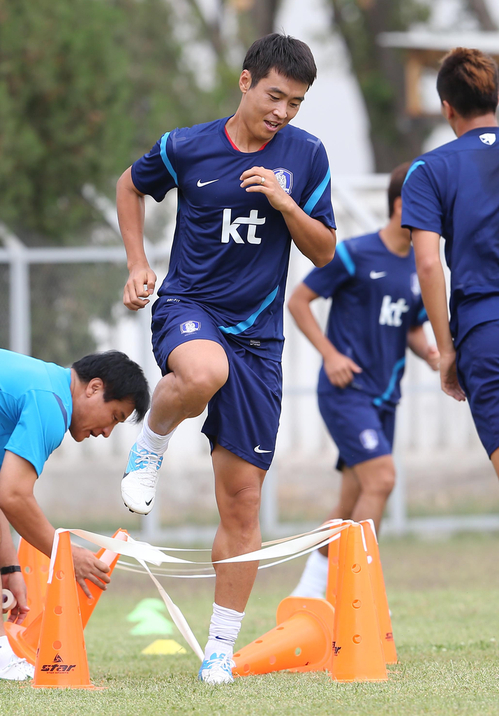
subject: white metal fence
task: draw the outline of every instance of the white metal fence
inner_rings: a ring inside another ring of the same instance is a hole
[[[467,407],[441,394],[438,377],[422,362],[409,355],[396,434],[397,485],[382,530],[400,534],[415,530],[499,529],[499,493],[493,471],[478,439]],[[335,501],[340,479],[333,469],[337,452],[323,425],[316,403],[315,388],[320,361],[317,353],[285,315],[284,390],[282,417],[274,464],[265,482],[262,521],[266,535],[289,533],[300,525],[319,524]],[[125,521],[119,496],[119,480],[137,429],[135,425],[120,426],[107,441],[100,438],[76,444],[69,437],[48,463],[37,493],[45,510],[60,519],[106,524]],[[153,513],[141,522],[142,534],[149,539],[168,538],[193,542],[213,534],[216,517],[207,440],[200,432],[202,417],[185,422],[179,429],[166,456],[158,504]],[[30,353],[29,269],[39,263],[126,262],[122,246],[29,249],[0,224],[0,263],[10,264],[10,324],[10,349]],[[380,228],[386,220],[386,175],[333,178],[333,199],[340,239]],[[116,348],[124,351],[142,365],[153,387],[160,376],[150,348],[150,306],[137,314],[127,314],[124,308],[119,321],[113,325],[97,322],[93,327],[101,349]],[[174,215],[172,204],[158,207],[152,202],[147,209],[164,214],[154,218],[165,223],[164,240],[148,246],[148,254],[161,278],[166,270]],[[292,251],[288,286],[291,290],[309,271],[312,265],[296,250]],[[113,206],[87,186],[85,196],[97,206],[113,229],[117,228]],[[317,300],[317,317],[324,322],[328,306]]]

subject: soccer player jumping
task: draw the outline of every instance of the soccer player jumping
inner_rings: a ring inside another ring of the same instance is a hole
[[[148,264],[143,245],[144,194],[161,201],[169,190],[178,188],[178,213],[169,271],[153,307],[152,332],[153,350],[163,375],[154,392],[151,409],[131,453],[122,483],[122,494],[126,505],[133,511],[147,515],[154,502],[157,472],[174,429],[185,419],[199,415],[208,404],[208,416],[202,429],[210,441],[220,522],[211,554],[214,562],[260,548],[259,512],[262,482],[273,458],[281,404],[282,313],[291,241],[318,267],[326,264],[334,257],[335,225],[330,195],[330,173],[325,149],[317,138],[290,125],[316,76],[315,62],[308,46],[293,38],[274,33],[256,41],[247,52],[239,82],[242,97],[236,113],[231,117],[165,133],[151,151],[126,170],[117,184],[117,207],[130,273],[124,292],[124,304],[133,311],[145,306],[157,280]],[[200,679],[212,683],[232,683],[233,648],[256,575],[257,563],[216,565],[215,601]]]
[[[411,229],[423,299],[434,331],[441,356],[440,369],[442,390],[457,400],[468,399],[477,431],[498,476],[499,469],[499,132],[496,114],[498,99],[498,69],[492,58],[475,49],[456,48],[444,57],[437,78],[437,89],[442,105],[442,113],[458,138],[416,159],[409,170],[403,190],[402,224]],[[445,239],[445,257],[451,272],[450,301],[450,324],[448,317],[445,282],[439,252],[440,235]]]

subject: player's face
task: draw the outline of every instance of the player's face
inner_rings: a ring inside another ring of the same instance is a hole
[[[104,387],[100,379],[93,379],[86,387],[84,394],[73,404],[73,411],[71,423],[69,430],[73,438],[78,442],[91,436],[95,437],[102,435],[107,438],[117,424],[123,422],[130,416],[134,409],[133,401],[127,400],[118,400],[104,401]]]
[[[250,134],[263,143],[268,141],[294,118],[298,111],[308,88],[306,84],[287,78],[274,70],[270,71],[269,75],[258,82],[256,86],[251,86],[251,75],[247,70],[243,70],[240,80],[240,87],[243,94],[241,105],[243,119]]]

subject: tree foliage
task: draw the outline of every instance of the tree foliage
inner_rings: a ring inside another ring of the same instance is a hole
[[[83,184],[90,184],[112,197],[116,177],[167,130],[233,113],[239,97],[237,81],[244,50],[255,38],[272,30],[280,0],[219,0],[216,14],[209,20],[199,0],[0,0],[0,218],[28,245],[80,245],[91,242],[103,218],[81,197]],[[125,275],[125,266],[83,265],[54,266],[46,265],[31,268],[32,351],[39,357],[66,363],[95,348],[89,327],[92,318],[110,318],[112,305],[120,301]],[[6,320],[0,321],[0,344],[8,345]],[[0,285],[7,286],[4,268],[0,269]],[[212,73],[207,72],[203,58],[212,66]]]
[[[0,164],[0,190],[2,197],[2,218],[22,232],[35,232],[51,242],[67,240],[68,234],[77,227],[85,212],[80,193],[82,184],[89,180],[100,187],[118,167],[119,157],[126,154],[132,133],[132,126],[126,111],[131,89],[126,82],[127,58],[116,37],[117,12],[110,4],[96,0],[40,0],[36,2],[0,0],[0,142],[2,157]]]
[[[422,141],[429,130],[429,124],[407,118],[404,113],[404,78],[401,54],[379,46],[377,39],[379,33],[387,31],[407,31],[414,23],[427,21],[430,13],[429,3],[423,3],[415,0],[330,0],[332,6],[334,27],[341,33],[350,57],[351,68],[357,79],[364,101],[370,124],[370,136],[377,171],[391,171],[394,166],[419,154]]]
[[[112,196],[116,177],[167,129],[204,120],[203,107],[215,114],[214,91],[199,86],[194,70],[186,64],[173,8],[162,0],[0,0],[0,217],[27,245],[64,245],[89,243],[103,219],[82,199],[82,186],[87,183]],[[120,299],[125,276],[125,267],[74,266],[58,267],[46,265],[31,270],[34,355],[66,363],[95,347],[88,326],[93,317],[110,317],[111,306]],[[0,323],[0,342],[8,346],[7,325]]]

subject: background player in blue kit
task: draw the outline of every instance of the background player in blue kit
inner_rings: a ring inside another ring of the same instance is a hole
[[[442,112],[458,138],[418,158],[411,166],[403,191],[403,224],[411,229],[422,292],[441,355],[440,371],[442,390],[459,401],[468,397],[477,432],[499,476],[499,133],[496,115],[498,100],[498,69],[493,59],[474,49],[456,48],[443,58],[437,81],[437,88],[442,104]],[[450,324],[448,317],[445,282],[440,257],[440,235],[445,239],[445,257],[451,272],[450,301]]]
[[[141,368],[124,354],[116,351],[90,355],[78,360],[70,369],[5,350],[0,350],[0,564],[3,587],[10,589],[18,601],[11,617],[21,624],[27,611],[26,589],[9,529],[9,522],[21,536],[43,553],[50,557],[55,530],[41,511],[33,493],[34,486],[48,457],[60,444],[67,430],[78,443],[91,435],[108,437],[117,423],[123,422],[135,411],[137,419],[142,420],[149,404],[149,389]],[[86,594],[92,597],[84,579],[89,579],[103,590],[110,580],[106,573],[110,569],[89,550],[74,546],[72,551],[76,578]],[[33,675],[33,667],[13,654],[4,631],[3,620],[0,620],[0,679],[23,680]]]
[[[154,502],[157,473],[173,430],[183,419],[199,415],[208,404],[208,416],[202,430],[210,439],[220,521],[211,556],[216,561],[260,548],[259,508],[262,483],[273,456],[281,406],[282,313],[291,241],[317,265],[324,265],[333,258],[335,239],[328,160],[320,140],[290,125],[316,76],[316,66],[308,46],[293,38],[273,33],[255,42],[247,52],[239,82],[242,97],[236,113],[231,117],[166,133],[149,152],[124,173],[118,182],[117,205],[130,274],[124,293],[124,304],[134,311],[144,306],[157,281],[147,262],[143,246],[143,194],[150,194],[159,202],[171,188],[178,188],[178,213],[169,271],[153,307],[153,350],[164,376],[154,392],[151,409],[131,453],[122,484],[123,501],[133,511],[146,514]],[[257,563],[216,565],[215,603],[200,678],[211,683],[231,683],[233,647],[256,574]]]
[[[436,348],[428,345],[422,324],[428,319],[421,298],[409,232],[401,227],[401,188],[410,164],[403,164],[392,172],[388,192],[389,223],[379,232],[350,239],[339,244],[333,262],[322,268],[314,269],[295,290],[289,301],[289,308],[298,326],[322,355],[323,361],[318,384],[318,399],[320,412],[339,451],[338,468],[342,473],[340,500],[328,519],[373,520],[377,531],[386,503],[395,483],[395,467],[392,454],[396,407],[400,398],[400,382],[404,372],[406,346],[436,370],[439,357]],[[323,597],[326,588],[328,567],[327,546],[311,553],[299,584],[292,594],[299,596]],[[320,296],[333,299],[325,336],[311,310],[311,303]]]

